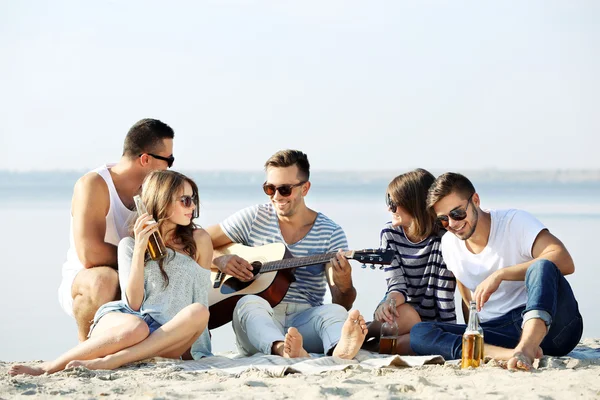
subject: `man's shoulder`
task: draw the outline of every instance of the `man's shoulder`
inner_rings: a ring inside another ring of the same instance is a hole
[[[516,209],[493,209],[489,210],[492,221],[498,224],[498,226],[504,225],[505,226],[515,223],[520,223],[529,221],[536,218],[532,214],[524,210]]]
[[[109,191],[108,186],[104,178],[94,171],[90,171],[78,179],[75,184],[74,192],[76,197],[86,197],[92,195],[95,199],[106,198],[107,202],[109,200],[108,195]]]
[[[315,220],[315,227],[323,229],[329,229],[333,231],[343,230],[340,225],[324,214],[320,212],[317,212],[317,216]]]

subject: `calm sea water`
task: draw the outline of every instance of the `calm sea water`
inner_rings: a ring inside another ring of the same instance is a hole
[[[51,359],[77,343],[75,322],[60,309],[57,298],[57,291],[68,246],[70,197],[77,174],[56,174],[11,176],[0,181],[0,220],[4,224],[0,239],[3,257],[0,296],[3,312],[0,333],[0,360],[16,360]],[[600,283],[597,272],[597,258],[593,250],[597,244],[596,232],[600,221],[600,184],[562,183],[488,183],[475,181],[484,208],[521,208],[531,212],[565,243],[576,263],[576,272],[568,278],[576,294],[584,320],[584,337],[600,337],[599,303],[595,293]],[[354,183],[348,180],[332,179],[315,179],[307,200],[309,207],[325,213],[345,229],[351,249],[378,247],[379,230],[390,217],[383,203],[387,179]],[[238,209],[267,200],[260,188],[260,175],[235,180],[207,179],[204,174],[195,177],[200,189],[202,206],[199,223],[204,226],[217,223]],[[353,260],[353,278],[359,295],[355,305],[369,319],[385,290],[384,274],[379,270],[363,269]],[[213,331],[213,347],[215,351],[233,350],[235,346],[230,324]]]

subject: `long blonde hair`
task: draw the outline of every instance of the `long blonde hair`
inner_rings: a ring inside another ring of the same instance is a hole
[[[173,199],[183,191],[185,182],[188,182],[192,188],[197,210],[199,206],[198,188],[193,180],[178,172],[171,170],[166,170],[162,171],[152,171],[145,179],[142,188],[142,200],[146,207],[149,215],[151,215],[158,224],[159,230],[169,216],[169,207],[173,203]],[[197,227],[193,221],[188,226],[176,225],[173,235],[174,242],[183,245],[183,251],[195,260],[197,248],[196,243],[193,237],[193,232]],[[165,280],[165,288],[169,282],[168,276],[164,268],[164,264],[165,258],[158,261],[159,267],[162,275]],[[169,243],[165,243],[170,248],[175,251]]]

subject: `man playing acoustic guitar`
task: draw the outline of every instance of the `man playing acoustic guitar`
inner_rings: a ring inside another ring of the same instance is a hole
[[[289,358],[307,357],[309,353],[320,353],[350,359],[356,355],[362,344],[367,331],[364,319],[356,309],[348,312],[357,296],[352,282],[351,266],[342,253],[338,252],[326,265],[321,264],[294,269],[294,278],[282,301],[273,308],[267,300],[255,295],[246,295],[239,300],[234,310],[232,323],[240,353],[246,355],[258,353],[273,354]],[[282,150],[273,155],[265,164],[267,179],[263,186],[264,191],[270,198],[270,203],[248,207],[232,215],[220,224],[208,228],[215,251],[214,265],[223,273],[246,282],[254,278],[253,266],[243,258],[232,254],[223,255],[218,248],[233,243],[239,243],[249,246],[260,246],[272,243],[284,243],[293,256],[300,257],[333,252],[347,248],[347,241],[343,229],[326,216],[307,207],[304,200],[311,186],[309,179],[309,161],[303,152],[295,150]],[[327,281],[329,285],[334,304],[323,305]]]

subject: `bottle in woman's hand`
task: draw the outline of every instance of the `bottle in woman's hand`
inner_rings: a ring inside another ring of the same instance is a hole
[[[149,253],[152,260],[159,260],[165,257],[167,253],[165,244],[161,236],[159,231],[154,231],[150,236],[148,240],[148,245],[147,249]],[[138,215],[138,217],[144,214],[148,214],[146,208],[139,195],[135,195],[134,198]],[[152,223],[156,224],[156,221],[152,220]]]

